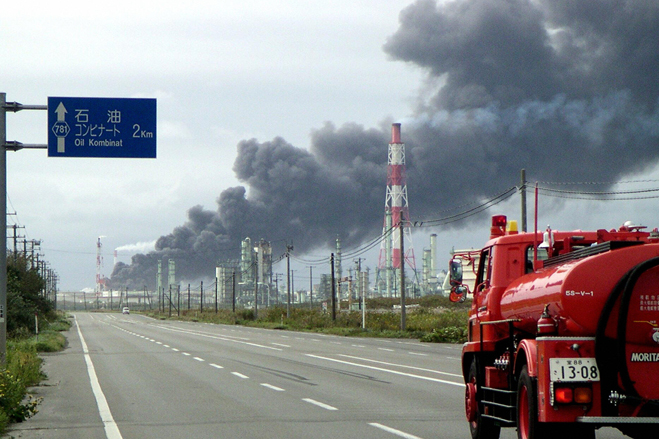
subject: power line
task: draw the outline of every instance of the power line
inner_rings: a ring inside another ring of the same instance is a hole
[[[459,213],[457,214],[441,218],[431,220],[419,221],[414,221],[413,224],[416,227],[425,227],[449,224],[455,222],[466,219],[470,217],[478,214],[504,201],[512,196],[519,189],[515,186],[511,187],[503,192],[473,208]]]

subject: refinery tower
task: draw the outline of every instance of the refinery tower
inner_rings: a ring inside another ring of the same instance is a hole
[[[411,273],[406,272],[405,279],[416,280],[416,269],[411,232],[405,170],[405,145],[401,141],[401,123],[393,123],[392,128],[391,142],[388,147],[387,188],[386,188],[384,226],[376,280],[376,287],[380,295],[386,297],[396,297],[400,291],[401,268],[406,264],[411,269]],[[403,241],[403,254],[401,254],[401,234]]]

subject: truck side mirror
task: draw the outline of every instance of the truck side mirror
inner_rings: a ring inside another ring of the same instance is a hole
[[[449,264],[449,270],[450,282],[451,286],[462,284],[463,278],[463,272],[462,261],[459,259],[452,259]]]
[[[449,296],[450,301],[461,303],[465,301],[467,294],[469,290],[467,286],[462,283],[463,279],[463,271],[462,260],[455,258],[449,262],[449,277],[451,289]]]
[[[451,302],[462,303],[466,300],[466,297],[469,290],[467,286],[463,285],[455,286],[452,287],[449,295],[449,299]]]

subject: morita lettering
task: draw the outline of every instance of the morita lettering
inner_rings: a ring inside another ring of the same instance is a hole
[[[659,362],[659,353],[641,353],[635,352],[631,354],[631,362]]]

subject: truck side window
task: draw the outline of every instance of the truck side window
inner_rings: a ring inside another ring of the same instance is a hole
[[[533,267],[534,253],[534,249],[532,245],[527,247],[525,268],[525,273],[530,273],[534,271]],[[538,260],[547,260],[548,256],[547,248],[538,248],[537,256]]]
[[[480,257],[479,265],[477,275],[476,284],[475,282],[476,291],[482,291],[490,283],[491,271],[492,271],[491,264],[491,258],[492,248],[487,248],[482,250]]]

